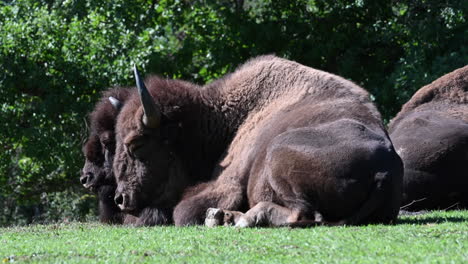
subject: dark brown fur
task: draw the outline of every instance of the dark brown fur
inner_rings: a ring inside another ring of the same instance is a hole
[[[396,149],[404,162],[405,168],[403,191],[403,205],[405,210],[439,209],[452,208],[468,208],[468,202],[468,102],[468,65],[462,68],[443,76],[432,83],[423,87],[404,105],[402,109],[389,125],[389,132]]]
[[[142,108],[136,95],[124,106],[117,122],[117,147],[114,168],[118,184],[117,193],[126,196],[121,208],[136,215],[142,210],[164,211],[168,220],[171,212],[176,225],[202,224],[208,208],[218,207],[224,210],[248,211],[244,218],[256,218],[256,224],[282,225],[299,221],[317,219],[316,215],[321,214],[324,222],[341,222],[348,224],[359,224],[372,222],[387,223],[394,221],[399,209],[401,193],[402,164],[384,129],[378,112],[369,99],[368,93],[356,85],[337,76],[303,66],[297,63],[270,56],[263,56],[250,61],[231,74],[202,88],[185,82],[163,80],[153,77],[146,82],[153,97],[159,102],[163,116],[160,127],[151,130],[142,124]],[[193,184],[208,179],[214,180],[198,185]],[[172,125],[177,132],[166,133]],[[156,221],[150,224],[162,224],[168,222]]]
[[[205,110],[193,103],[199,88],[187,82],[166,80],[156,77],[146,80],[151,94],[162,102],[162,110],[164,115],[161,121],[161,125],[157,130],[145,128],[141,123],[142,115],[140,100],[136,91],[125,105],[118,119],[116,158],[114,164],[118,186],[118,192],[122,196],[116,195],[116,201],[122,198],[123,210],[135,216],[142,216],[137,224],[143,225],[167,224],[172,222],[172,210],[178,201],[185,188],[209,177],[212,169],[207,161],[221,154],[206,153],[198,139],[202,138],[201,129],[197,119]],[[210,151],[216,151],[215,142],[212,143]],[[187,177],[186,170],[191,170],[191,177]],[[212,167],[216,160],[211,160]]]
[[[113,156],[115,155],[115,122],[118,112],[111,104],[108,98],[111,96],[123,102],[127,99],[131,91],[125,88],[113,88],[104,92],[100,100],[96,105],[94,111],[89,115],[90,127],[90,133],[88,138],[83,147],[83,151],[85,158],[85,164],[81,172],[80,180],[84,187],[92,190],[97,193],[99,201],[99,217],[101,222],[106,223],[122,223],[123,216],[120,210],[114,203],[114,199],[116,184],[112,171]]]

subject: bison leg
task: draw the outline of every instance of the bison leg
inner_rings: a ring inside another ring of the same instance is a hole
[[[218,207],[233,210],[239,210],[243,201],[243,197],[242,187],[237,184],[230,184],[226,187],[225,185],[219,184],[216,182],[211,182],[207,184],[202,184],[201,188],[196,188],[193,195],[186,197],[175,207],[173,214],[174,222],[176,226],[199,225],[203,224],[204,219],[206,219],[206,213],[209,208]],[[215,217],[215,213],[211,218]]]
[[[238,227],[270,226],[284,226],[291,223],[296,222],[300,219],[300,212],[297,210],[291,209],[275,204],[271,202],[260,202],[244,214],[235,219],[235,226]]]
[[[156,208],[147,207],[142,210],[137,216],[126,214],[123,221],[124,225],[143,226],[167,225],[172,222],[172,220],[167,210],[163,210]]]
[[[269,202],[260,202],[248,211],[245,214],[237,211],[231,211],[214,208],[208,209],[205,221],[205,225],[210,227],[220,225],[235,225],[235,227],[273,226],[288,226],[303,222],[308,224],[306,225],[316,225],[321,223],[323,219],[322,215],[316,211],[315,216],[315,220],[310,220],[304,219],[300,211],[296,209],[291,209]]]
[[[223,225],[228,226],[232,225],[236,223],[240,217],[244,215],[242,212],[236,211],[223,210],[218,208],[209,208],[206,213],[205,224],[205,226],[211,227]]]

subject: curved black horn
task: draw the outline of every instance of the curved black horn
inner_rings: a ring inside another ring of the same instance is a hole
[[[121,101],[114,97],[110,96],[109,98],[108,96],[108,99],[111,104],[116,110],[120,110],[120,109],[123,105]]]
[[[157,105],[150,94],[146,87],[144,83],[141,79],[137,69],[136,65],[134,65],[134,72],[136,83],[140,97],[141,102],[143,107],[144,113],[142,120],[144,125],[151,128],[155,128],[159,126],[160,118],[160,113]]]

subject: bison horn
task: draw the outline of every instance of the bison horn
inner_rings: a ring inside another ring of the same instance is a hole
[[[143,108],[144,114],[142,118],[142,121],[144,125],[150,128],[155,128],[159,126],[160,118],[160,112],[157,105],[147,89],[144,83],[141,79],[137,69],[136,65],[134,65],[134,73],[138,90]]]
[[[116,110],[120,110],[120,109],[122,106],[122,102],[114,97],[110,96],[108,99],[111,104]]]

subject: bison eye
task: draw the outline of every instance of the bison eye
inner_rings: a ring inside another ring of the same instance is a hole
[[[131,154],[132,155],[138,159],[144,159],[147,155],[148,149],[148,145],[149,141],[148,141],[143,138],[139,138],[138,140],[136,139],[131,141],[130,143],[126,144],[127,149]]]
[[[102,143],[102,144],[104,148],[108,149],[109,150],[113,149],[115,145],[114,143],[116,143],[112,140],[105,140],[100,142]]]
[[[101,133],[100,137],[100,141],[103,146],[107,148],[108,147],[112,146],[115,140],[114,138],[114,134],[113,133],[109,131],[104,131],[106,132]]]

